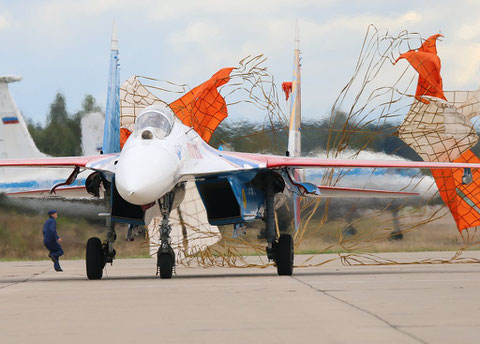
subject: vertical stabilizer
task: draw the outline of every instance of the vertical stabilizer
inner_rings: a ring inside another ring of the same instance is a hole
[[[105,121],[103,141],[102,150],[104,154],[120,152],[120,91],[119,68],[119,59],[118,42],[116,26],[114,22],[112,32],[110,65],[107,100],[105,117]]]
[[[288,149],[289,156],[297,157],[301,155],[301,79],[301,69],[300,58],[299,39],[298,22],[297,22],[295,31],[294,52],[294,65],[290,106],[290,118],[288,142]]]
[[[0,159],[15,158],[29,158],[44,157],[45,155],[38,150],[29,132],[25,122],[8,88],[9,83],[20,81],[22,77],[14,76],[2,76],[0,79],[0,117],[1,121],[0,126]]]
[[[294,157],[298,157],[301,156],[301,71],[299,41],[299,36],[298,21],[295,28],[294,53],[294,63],[293,76],[291,86],[290,115],[287,155]],[[301,207],[301,199],[298,195],[293,194],[294,221],[295,231],[297,231],[301,220],[301,213],[300,215]],[[303,175],[303,171],[297,170],[293,171],[295,181],[301,181],[304,179]]]

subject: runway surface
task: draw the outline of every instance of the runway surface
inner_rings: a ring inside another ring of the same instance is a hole
[[[480,264],[403,265],[389,266],[344,266],[337,262],[314,268],[296,269],[292,277],[278,277],[274,269],[192,268],[178,267],[176,276],[170,280],[162,280],[154,276],[155,268],[153,259],[116,260],[114,265],[107,268],[108,277],[98,281],[87,281],[83,261],[62,261],[64,273],[57,273],[52,269],[50,261],[32,262],[0,262],[0,343],[151,343],[303,343],[478,343],[480,336]],[[434,252],[430,253],[396,253],[382,256],[407,262],[431,257],[448,259],[454,252]],[[466,256],[480,258],[480,252],[468,252]],[[305,257],[296,256],[296,262]]]

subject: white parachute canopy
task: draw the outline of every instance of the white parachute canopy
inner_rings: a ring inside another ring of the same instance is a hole
[[[165,102],[161,100],[147,89],[140,81],[138,77],[134,75],[129,78],[121,85],[120,92],[120,127],[128,129],[129,131],[133,131],[136,118],[145,107],[157,104],[163,104],[169,106]]]
[[[408,113],[398,131],[399,137],[420,155],[424,161],[437,161],[442,162],[453,161],[475,145],[479,139],[470,119],[479,114],[479,107],[480,91],[470,92],[451,91],[444,93],[448,101],[435,97],[423,96],[421,100],[415,99]]]

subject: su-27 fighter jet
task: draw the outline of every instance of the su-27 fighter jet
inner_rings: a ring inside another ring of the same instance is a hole
[[[157,205],[161,212],[160,236],[161,244],[156,258],[161,278],[171,278],[175,261],[175,254],[171,246],[169,217],[172,210],[182,202],[187,181],[194,181],[206,210],[210,225],[221,225],[232,224],[236,226],[261,218],[265,219],[267,246],[266,252],[269,259],[275,262],[279,276],[293,274],[294,248],[292,236],[280,228],[278,237],[275,219],[276,200],[282,196],[307,197],[408,197],[416,194],[412,193],[365,189],[318,186],[302,180],[300,170],[314,168],[328,168],[463,169],[469,171],[480,168],[480,164],[460,163],[352,160],[304,158],[296,156],[300,151],[300,71],[299,54],[296,50],[292,93],[289,149],[293,156],[279,156],[221,151],[212,147],[207,143],[216,127],[227,115],[226,103],[216,88],[228,82],[233,68],[222,69],[206,82],[170,104],[159,104],[145,108],[136,118],[131,132],[120,127],[118,101],[119,97],[118,78],[118,54],[112,46],[110,81],[111,87],[107,101],[107,108],[102,155],[73,157],[46,157],[27,159],[12,159],[0,160],[0,167],[43,167],[74,168],[66,184],[72,183],[80,171],[90,170],[91,174],[86,180],[86,190],[98,196],[101,184],[104,188],[108,207],[109,229],[104,243],[97,237],[88,239],[86,250],[86,271],[89,279],[101,279],[105,264],[114,260],[115,222],[142,223],[147,208]]]

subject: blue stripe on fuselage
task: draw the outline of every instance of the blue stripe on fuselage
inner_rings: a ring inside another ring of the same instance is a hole
[[[49,189],[54,185],[65,181],[65,179],[57,179],[55,180],[46,180],[42,181],[30,180],[18,182],[14,182],[0,183],[0,192],[9,193],[32,191],[42,190]],[[69,187],[81,186],[85,186],[85,179],[78,179],[72,183]]]
[[[240,158],[229,156],[230,155],[219,154],[219,156],[240,167],[240,168],[244,168],[244,165],[247,165],[252,168],[259,168],[259,164],[258,163],[254,163],[250,161],[244,160]]]
[[[204,147],[208,150],[214,154],[229,161],[229,162],[234,164],[241,168],[244,168],[243,164],[244,165],[248,165],[252,168],[258,168],[261,166],[257,163],[256,163],[239,158],[230,156],[223,151],[220,151],[212,147],[206,143],[204,143]]]

